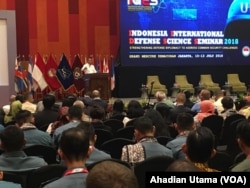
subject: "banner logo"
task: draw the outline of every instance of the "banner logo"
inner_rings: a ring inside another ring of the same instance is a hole
[[[152,7],[157,6],[159,4],[158,0],[127,0],[128,10],[129,11],[152,11]]]

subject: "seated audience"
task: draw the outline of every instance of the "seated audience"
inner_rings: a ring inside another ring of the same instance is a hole
[[[218,115],[220,115],[223,110],[224,110],[222,104],[222,102],[221,102],[223,98],[225,95],[225,91],[223,90],[216,90],[215,93],[215,99],[214,106],[215,104],[215,109]]]
[[[179,113],[183,113],[184,112],[189,113],[193,115],[194,114],[191,110],[191,109],[185,106],[184,105],[184,104],[186,100],[185,94],[181,92],[177,94],[176,97],[176,105],[170,110],[170,114],[172,122],[175,123],[178,115]]]
[[[112,131],[111,127],[105,125],[103,122],[105,118],[105,111],[102,107],[98,105],[95,105],[90,107],[90,116],[92,120],[92,124],[95,129],[102,129],[107,130],[112,132]]]
[[[91,92],[90,91],[86,91],[88,92],[85,92],[83,97],[79,99],[82,100],[85,106],[88,107],[90,103],[92,100],[91,96]]]
[[[9,104],[4,105],[2,108],[4,112],[4,114],[8,114],[10,110],[11,103],[15,101],[16,99],[16,95],[11,95],[9,99]]]
[[[89,104],[89,108],[91,106],[98,105],[102,107],[105,111],[105,116],[108,108],[108,104],[105,100],[101,99],[101,95],[99,90],[93,90],[92,93],[92,100]]]
[[[47,132],[51,135],[53,135],[55,130],[59,127],[68,123],[69,123],[68,114],[69,107],[73,106],[73,104],[72,99],[68,98],[64,98],[62,102],[62,106],[60,107],[59,112],[58,119],[55,121],[49,124],[49,125],[46,131]]]
[[[23,132],[20,128],[15,125],[8,125],[0,135],[1,143],[1,148],[2,148],[4,152],[0,156],[0,169],[3,171],[11,171],[15,172],[26,171],[39,168],[40,167],[47,165],[47,163],[42,158],[34,156],[27,156],[22,150],[26,143]]]
[[[199,94],[198,97],[199,97],[199,101],[195,103],[191,109],[191,111],[195,112],[196,113],[200,112],[201,110],[200,106],[200,102],[206,100],[210,100],[211,96],[211,92],[210,91],[206,89],[202,89]]]
[[[33,104],[34,102],[33,94],[31,92],[27,92],[29,93],[24,94],[24,102],[22,104],[22,110],[27,110],[34,114],[36,112],[37,106],[36,104]]]
[[[81,128],[74,127],[66,130],[62,132],[62,135],[60,140],[59,145],[58,153],[60,157],[64,162],[67,167],[67,170],[62,177],[44,186],[44,188],[56,188],[65,187],[70,188],[68,187],[77,188],[85,188],[86,186],[86,178],[88,174],[88,171],[85,166],[85,162],[87,158],[89,155],[89,138]]]
[[[200,102],[200,112],[196,113],[198,114],[194,116],[194,119],[196,126],[199,126],[204,118],[215,114],[215,107],[213,103],[214,102],[212,102],[209,100],[204,100]]]
[[[250,122],[246,120],[244,120],[237,125],[236,132],[237,141],[240,148],[244,153],[247,157],[242,161],[234,166],[231,170],[233,172],[250,172],[250,135]]]
[[[26,145],[24,146],[38,145],[53,146],[51,137],[48,133],[37,129],[37,128],[34,124],[33,126],[34,118],[31,112],[27,110],[20,110],[16,115],[15,121],[16,119],[16,125],[17,125],[23,130],[24,136],[26,140]]]
[[[122,120],[125,127],[126,127],[127,122],[133,119],[140,117],[144,115],[144,110],[141,104],[136,100],[130,100],[127,106],[127,112],[126,110],[127,115],[122,119],[124,120]]]
[[[24,98],[23,100],[23,95],[20,95],[20,94],[16,96],[16,100],[12,102],[10,106],[10,110],[8,114],[5,114],[4,119],[4,121],[5,125],[13,121],[14,121],[14,119],[18,111],[20,111],[22,109],[22,105]]]
[[[163,118],[165,123],[168,127],[169,133],[170,133],[170,137],[175,138],[177,135],[178,134],[173,126],[173,123],[171,119],[170,112],[171,108],[169,107],[164,103],[159,103],[156,108],[157,111],[160,112],[160,113]]]
[[[135,128],[134,133],[135,139],[137,143],[132,145],[127,145],[122,148],[122,153],[121,160],[129,163],[133,165],[134,164],[143,161],[147,158],[155,156],[168,156],[173,157],[171,150],[162,145],[158,143],[157,139],[154,137],[155,131],[155,127],[153,124],[152,120],[147,117],[139,117],[139,118],[135,120]]]
[[[186,141],[188,135],[190,131],[194,129],[194,120],[192,115],[188,113],[180,113],[177,117],[177,122],[173,124],[175,128],[178,133],[178,135],[172,140],[167,143],[166,147],[171,149],[174,158],[177,159],[185,159],[185,155],[182,150],[182,145],[187,142]]]
[[[215,146],[215,137],[212,132],[211,130],[206,127],[201,126],[189,132],[186,142],[182,147],[183,152],[186,154],[186,159],[190,161],[191,162],[202,171],[209,172],[218,172],[218,170],[210,168],[207,163],[210,158],[214,157],[216,153]]]
[[[155,102],[154,108],[156,108],[159,103],[165,103],[168,107],[173,108],[175,106],[173,102],[167,98],[166,93],[162,91],[157,91],[155,94],[156,104]]]
[[[126,111],[125,113],[124,106],[125,106],[123,100],[119,99],[117,99],[113,102],[115,103],[113,104],[111,112],[109,114],[109,118],[112,119],[117,119],[122,121],[125,116],[126,116]]]
[[[233,115],[234,114],[238,113],[234,108],[234,103],[233,99],[229,96],[225,96],[221,101],[223,109],[223,110],[220,115],[221,116],[225,119],[229,116]]]
[[[161,115],[157,110],[153,109],[149,109],[145,112],[144,116],[150,118],[152,120],[153,124],[155,127],[155,135],[154,135],[155,137],[162,136],[166,136],[170,137],[169,127],[166,123]]]
[[[73,104],[73,106],[78,106],[82,108],[83,112],[82,117],[82,121],[92,122],[91,121],[93,120],[91,120],[90,116],[85,113],[86,111],[86,107],[84,103],[82,103],[84,102],[80,100],[76,100]]]
[[[111,161],[104,161],[95,165],[90,171],[88,175],[86,180],[87,188],[138,188],[138,184],[137,179],[135,175],[132,170],[125,166],[117,162]],[[97,178],[97,177],[101,177],[102,178]]]
[[[192,93],[190,91],[186,90],[183,91],[183,92],[185,95],[186,99],[184,105],[185,106],[191,109],[193,107],[194,103],[194,102],[191,101]]]
[[[47,126],[51,123],[57,120],[59,113],[51,108],[54,106],[56,99],[54,95],[50,94],[46,94],[43,98],[42,102],[44,107],[45,108],[41,111],[34,114],[34,120],[35,120],[34,124],[38,129],[42,128],[42,127],[47,125]]]
[[[110,154],[108,154],[94,147],[97,137],[96,133],[95,135],[95,130],[93,126],[90,122],[82,122],[76,127],[78,127],[84,130],[85,134],[89,137],[90,153],[90,154],[86,161],[86,166],[90,165],[91,164],[105,159],[109,159],[111,158]]]
[[[68,117],[66,118],[69,118],[69,123],[65,124],[61,126],[56,129],[53,135],[53,142],[56,148],[57,148],[61,137],[61,134],[66,130],[73,127],[76,127],[82,120],[81,121],[83,110],[82,112],[82,108],[78,106],[71,106],[68,111]]]
[[[238,113],[243,115],[247,118],[245,119],[248,119],[250,115],[250,102],[246,100],[242,100],[241,103],[242,104],[243,104],[239,110]]]

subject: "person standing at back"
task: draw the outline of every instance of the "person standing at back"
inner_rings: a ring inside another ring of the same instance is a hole
[[[86,178],[88,174],[88,170],[85,166],[85,162],[89,155],[89,138],[82,129],[77,127],[73,127],[68,129],[63,132],[59,144],[58,154],[59,154],[61,158],[64,162],[67,167],[67,169],[63,176],[57,180],[54,181],[44,186],[44,188],[61,188],[59,187],[68,188],[85,188],[86,186]]]

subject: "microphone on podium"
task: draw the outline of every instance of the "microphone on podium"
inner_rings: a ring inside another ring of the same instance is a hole
[[[154,79],[151,83],[152,86],[155,82]]]

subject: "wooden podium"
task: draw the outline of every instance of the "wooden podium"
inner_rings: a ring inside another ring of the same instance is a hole
[[[83,77],[85,84],[85,92],[89,91],[91,92],[96,89],[100,91],[101,97],[104,100],[109,101],[110,97],[111,97],[110,84],[110,77],[109,73],[94,73],[92,74],[85,74]]]

